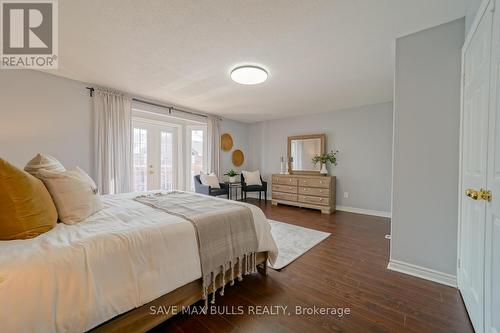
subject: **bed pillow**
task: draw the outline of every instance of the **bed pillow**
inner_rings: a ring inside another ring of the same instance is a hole
[[[254,171],[242,171],[243,176],[245,180],[245,184],[248,186],[255,185],[262,186],[260,171],[258,170]]]
[[[50,195],[43,183],[38,179],[26,172],[15,167],[4,160],[0,158],[0,240],[5,240],[26,239],[35,237],[52,229],[57,224],[57,211]]]
[[[203,185],[209,186],[212,188],[220,188],[219,180],[218,180],[217,176],[213,173],[209,175],[208,175],[201,173],[200,176],[200,180]]]
[[[59,219],[66,224],[75,224],[83,220],[102,209],[102,203],[95,184],[93,180],[81,169],[77,167],[75,170],[59,171],[40,170],[38,176],[44,183],[53,199],[59,215]]]
[[[65,171],[64,167],[57,159],[52,156],[40,153],[39,152],[36,156],[27,163],[24,169],[27,172],[36,177],[38,176],[38,173],[41,169],[53,171]]]

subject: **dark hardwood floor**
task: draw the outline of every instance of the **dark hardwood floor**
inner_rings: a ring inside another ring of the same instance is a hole
[[[474,332],[457,289],[392,271],[386,269],[389,256],[389,241],[383,237],[390,232],[390,224],[388,219],[342,212],[324,216],[317,211],[284,206],[276,206],[259,204],[268,218],[332,233],[330,237],[279,272],[268,268],[268,276],[254,274],[226,289],[224,297],[217,296],[216,309],[237,312],[238,306],[242,306],[244,314],[219,314],[177,315],[156,328],[151,332],[364,332]],[[295,306],[349,308],[351,313],[342,316],[313,314],[300,316],[294,313]],[[292,315],[265,315],[247,314],[248,309],[256,305],[287,306]],[[258,200],[248,199],[252,203],[259,205]]]

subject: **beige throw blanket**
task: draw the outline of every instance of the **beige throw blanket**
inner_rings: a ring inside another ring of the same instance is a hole
[[[203,298],[207,301],[211,282],[215,288],[215,279],[219,272],[224,280],[226,271],[230,268],[231,276],[231,286],[234,282],[234,271],[235,265],[239,266],[237,279],[241,280],[242,276],[256,271],[256,253],[258,244],[252,212],[249,208],[229,201],[215,200],[209,197],[183,192],[167,192],[138,196],[134,200],[173,215],[181,217],[191,222],[196,230],[203,282]],[[213,291],[212,303],[215,303],[215,289]],[[225,294],[223,285],[221,295]],[[245,265],[241,266],[244,260]]]

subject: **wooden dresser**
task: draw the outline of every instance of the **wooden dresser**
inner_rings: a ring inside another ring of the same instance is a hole
[[[296,175],[272,174],[272,205],[283,204],[309,208],[318,209],[325,214],[332,214],[335,210],[335,178],[334,176]]]

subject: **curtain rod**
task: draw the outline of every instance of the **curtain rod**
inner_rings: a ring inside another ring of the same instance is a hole
[[[149,105],[163,108],[168,109],[168,110],[170,114],[173,109],[175,111],[189,114],[206,118],[208,118],[208,115],[194,112],[180,109],[177,108],[172,106],[168,106],[156,103],[151,102],[144,100],[136,98],[132,98],[132,100],[138,102]],[[89,90],[90,96],[91,97],[92,97],[95,90],[95,88],[91,87],[87,87],[85,88]],[[221,118],[217,116],[218,119],[221,120]]]

